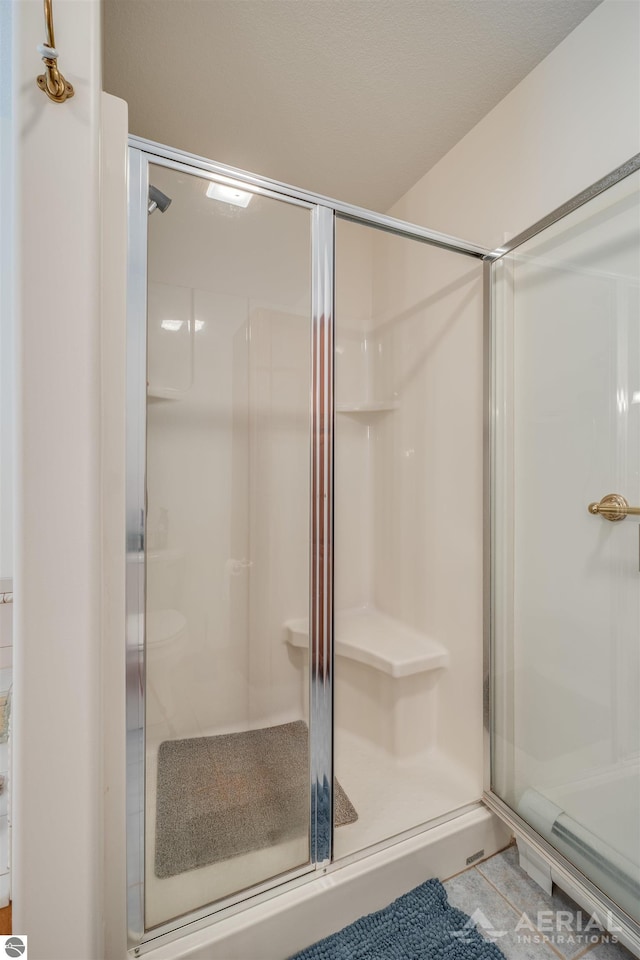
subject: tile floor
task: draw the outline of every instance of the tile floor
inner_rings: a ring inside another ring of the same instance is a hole
[[[513,845],[485,861],[444,882],[450,904],[470,915],[479,910],[484,917],[475,916],[478,927],[488,939],[493,939],[508,960],[577,960],[588,954],[588,960],[635,960],[621,944],[609,941],[609,935],[599,929],[586,928],[592,917],[555,886],[550,897],[519,868],[517,847]],[[535,929],[527,927],[528,920]]]

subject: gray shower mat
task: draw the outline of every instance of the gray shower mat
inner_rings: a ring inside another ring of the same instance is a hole
[[[303,836],[309,829],[308,770],[308,727],[302,720],[291,723],[226,735],[161,742],[158,755],[155,857],[155,875],[164,878]],[[334,823],[336,827],[357,821],[357,812],[336,779],[334,785]]]

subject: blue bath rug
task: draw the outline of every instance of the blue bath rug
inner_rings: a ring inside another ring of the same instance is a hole
[[[495,944],[484,939],[466,913],[449,906],[445,889],[439,880],[432,879],[419,886],[380,911],[364,916],[342,930],[316,943],[297,954],[290,960],[505,960],[504,955]]]

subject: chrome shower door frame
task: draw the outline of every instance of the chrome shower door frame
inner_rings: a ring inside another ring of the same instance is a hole
[[[333,530],[335,223],[337,217],[481,260],[490,252],[481,247],[438,232],[322,196],[133,136],[129,137],[128,208],[127,371],[126,577],[127,825],[127,905],[128,947],[136,955],[199,927],[243,909],[249,900],[254,904],[314,878],[331,865],[333,840]],[[310,209],[312,228],[311,301],[310,500],[310,699],[310,863],[149,930],[144,924],[145,761],[146,430],[147,208],[150,163],[229,185],[249,185],[253,192]]]
[[[510,827],[517,837],[522,838],[553,871],[553,877],[562,881],[565,890],[601,917],[611,917],[640,956],[640,924],[627,914],[566,857],[555,848],[506,803],[494,789],[492,766],[493,759],[492,732],[494,728],[495,690],[493,649],[494,627],[496,622],[493,568],[497,547],[494,541],[493,492],[496,476],[497,425],[503,416],[496,402],[495,360],[495,293],[497,272],[504,257],[532,238],[640,169],[640,153],[628,160],[484,258],[484,466],[484,540],[483,544],[484,642],[483,666],[484,682],[484,784],[483,799],[486,805]]]
[[[184,924],[183,918],[146,931],[144,919],[145,773],[145,715],[146,477],[147,201],[150,163],[224,184],[238,183],[227,168],[207,164],[205,168],[160,154],[150,154],[136,144],[129,147],[129,227],[127,385],[127,758],[130,785],[127,796],[128,900],[129,947],[134,949]],[[334,211],[300,197],[283,195],[261,183],[250,183],[258,194],[307,208],[311,213],[312,249],[311,381],[313,385],[311,401],[311,567],[313,588],[310,592],[310,764],[312,773],[310,795],[311,863],[253,887],[256,894],[314,871],[331,860],[332,760],[332,619],[331,614],[333,395],[332,387]],[[244,891],[188,915],[195,921],[245,900],[249,894]]]

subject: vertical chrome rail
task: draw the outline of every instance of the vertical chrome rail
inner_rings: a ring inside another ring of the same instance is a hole
[[[493,707],[492,631],[493,627],[492,526],[493,430],[493,362],[492,358],[493,306],[493,263],[489,260],[484,260],[483,265],[483,736],[484,754],[483,771],[484,791],[490,791],[492,781],[491,756],[492,711]]]
[[[126,539],[127,551],[126,574],[126,729],[127,743],[127,859],[129,867],[127,896],[128,946],[136,949],[144,935],[144,815],[145,671],[144,648],[145,624],[145,508],[146,470],[146,362],[148,162],[140,150],[130,149],[128,184],[129,196],[127,306],[126,413],[127,417],[126,436]]]
[[[334,384],[333,361],[334,327],[334,253],[335,221],[333,209],[316,205],[312,217],[312,302],[311,489],[310,697],[311,831],[311,857],[318,865],[331,861],[333,840],[333,695],[332,686],[333,664],[333,450]]]

